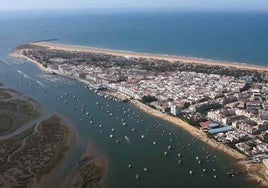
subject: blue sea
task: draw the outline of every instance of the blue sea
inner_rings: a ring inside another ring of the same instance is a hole
[[[236,165],[236,161],[219,151],[213,149],[192,136],[183,130],[167,122],[144,113],[128,103],[120,103],[106,99],[85,88],[83,84],[77,81],[54,75],[45,74],[34,65],[26,61],[22,64],[12,64],[12,60],[8,56],[9,52],[18,45],[34,41],[58,38],[57,42],[62,43],[141,52],[177,55],[228,61],[244,62],[264,66],[268,66],[268,44],[267,40],[268,26],[268,13],[234,13],[190,12],[164,12],[160,13],[152,12],[140,12],[118,13],[81,11],[61,12],[51,11],[47,12],[26,12],[0,13],[0,59],[7,63],[0,62],[0,81],[8,87],[22,92],[36,100],[41,104],[47,114],[59,114],[66,118],[77,134],[77,145],[59,166],[50,181],[42,180],[46,187],[59,187],[64,179],[72,169],[85,151],[89,148],[91,152],[95,151],[108,160],[108,170],[106,180],[107,188],[144,188],[183,187],[194,188],[198,187],[215,188],[254,188],[243,175],[230,179],[226,174],[230,172],[237,173],[241,171]],[[73,112],[73,108],[81,109],[84,104],[86,107],[86,111],[90,113],[94,123],[90,123],[90,118],[85,112],[78,110]],[[113,133],[120,142],[120,145],[108,136]],[[62,95],[67,103],[58,100]],[[128,126],[122,126],[122,119],[126,122]],[[136,181],[136,174],[140,175],[141,179]],[[143,168],[148,168],[150,172],[144,172]],[[168,157],[164,157],[165,151],[169,153]],[[129,163],[133,165],[133,169],[128,168]],[[147,139],[142,139],[140,135],[145,135]],[[194,171],[194,175],[189,175],[189,171]],[[197,157],[202,160],[201,164],[197,161]],[[172,146],[173,150],[168,150],[168,146]],[[77,100],[74,100],[73,95],[77,95]],[[108,115],[110,111],[113,115]]]
[[[10,49],[20,44],[42,39],[57,38],[59,43],[63,43],[89,46],[133,51],[140,52],[165,54],[176,55],[227,61],[231,61],[261,65],[268,65],[268,39],[267,35],[268,31],[268,13],[264,12],[226,12],[175,12],[157,12],[153,11],[149,12],[136,11],[128,12],[106,12],[86,11],[82,11],[58,12],[54,11],[42,12],[16,12],[10,13],[4,12],[0,13],[0,55],[5,56]]]

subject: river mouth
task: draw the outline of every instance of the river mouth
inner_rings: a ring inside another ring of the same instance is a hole
[[[156,118],[144,113],[129,103],[119,103],[99,96],[86,88],[80,82],[57,75],[52,75],[41,72],[39,69],[27,61],[23,64],[10,64],[9,66],[1,64],[0,71],[4,71],[0,78],[3,83],[11,88],[16,89],[32,97],[40,103],[48,114],[57,113],[68,119],[68,120],[77,133],[77,146],[70,155],[59,168],[56,176],[58,181],[54,183],[60,185],[64,179],[87,149],[89,144],[93,145],[98,151],[108,158],[109,162],[106,185],[108,187],[147,187],[151,185],[155,187],[172,186],[183,186],[187,184],[190,187],[195,187],[197,183],[206,185],[207,187],[212,186],[224,187],[228,186],[235,187],[251,187],[247,182],[245,176],[239,176],[233,179],[228,177],[226,174],[231,171],[237,172],[241,171],[234,165],[235,162],[220,152],[216,151],[194,138],[186,132],[160,119]],[[29,78],[23,77],[21,83],[19,82],[21,74],[16,71],[21,70],[29,76]],[[196,160],[197,155],[203,161],[201,165]],[[194,171],[194,176],[189,175],[189,171]],[[212,177],[216,174],[220,178],[215,179]],[[44,83],[41,86],[37,81]],[[115,138],[109,137],[112,133]],[[121,123],[126,122],[126,127]],[[172,145],[172,150],[167,148]],[[168,151],[168,156],[163,155]],[[202,169],[207,169],[205,174]],[[144,171],[146,168],[148,172]],[[136,178],[138,174],[139,179]]]

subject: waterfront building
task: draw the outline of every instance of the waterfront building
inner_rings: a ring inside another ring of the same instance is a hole
[[[170,113],[175,116],[176,116],[181,112],[181,108],[175,104],[174,104],[170,106]]]

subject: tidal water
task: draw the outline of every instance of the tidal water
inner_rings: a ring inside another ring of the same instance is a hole
[[[98,152],[107,157],[109,162],[107,180],[107,187],[115,188],[150,187],[154,188],[167,187],[185,187],[194,188],[198,186],[210,188],[214,187],[223,188],[229,187],[234,188],[250,188],[254,186],[249,183],[243,175],[233,178],[227,177],[226,172],[239,171],[232,160],[222,153],[214,150],[194,138],[186,132],[169,123],[153,117],[142,112],[128,103],[119,103],[101,97],[90,91],[80,82],[58,76],[46,75],[28,61],[22,64],[14,64],[12,59],[8,58],[9,51],[17,45],[31,41],[52,38],[59,38],[58,42],[109,48],[146,52],[163,53],[225,60],[242,61],[264,65],[268,59],[268,55],[264,52],[267,45],[261,38],[265,36],[268,26],[263,24],[267,19],[267,13],[263,16],[255,15],[217,15],[219,20],[206,14],[197,16],[185,14],[166,14],[162,15],[140,14],[110,15],[104,14],[77,14],[71,15],[39,15],[28,17],[26,15],[20,16],[0,17],[0,58],[5,61],[0,61],[0,81],[9,87],[20,91],[40,102],[48,114],[60,114],[70,122],[78,136],[78,146],[68,157],[64,164],[60,166],[52,186],[57,187],[89,145],[93,146]],[[140,175],[140,181],[135,180],[136,174]],[[164,152],[168,152],[168,156],[164,157]],[[190,175],[188,171],[193,171],[194,175]],[[112,133],[116,138],[109,138]],[[248,36],[243,38],[241,32]],[[144,172],[144,168],[148,168],[148,172]],[[128,168],[129,163],[134,168]],[[237,23],[242,24],[238,29]],[[254,23],[254,27],[248,27]],[[215,46],[219,45],[219,51]],[[205,26],[204,22],[210,23]],[[255,37],[251,34],[255,32]],[[117,139],[121,143],[116,143]],[[246,48],[244,43],[248,44]]]

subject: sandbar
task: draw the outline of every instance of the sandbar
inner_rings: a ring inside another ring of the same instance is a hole
[[[59,50],[72,51],[86,52],[103,53],[119,56],[122,56],[128,58],[146,58],[159,59],[168,61],[173,62],[179,61],[184,63],[205,64],[203,65],[231,67],[239,69],[243,69],[261,71],[268,71],[268,67],[249,64],[243,63],[233,62],[221,61],[213,60],[198,58],[180,56],[170,55],[157,54],[145,53],[139,53],[130,51],[116,50],[97,48],[84,46],[72,45],[63,44],[47,42],[39,42],[35,43],[30,43],[37,46],[45,47],[51,49]]]

